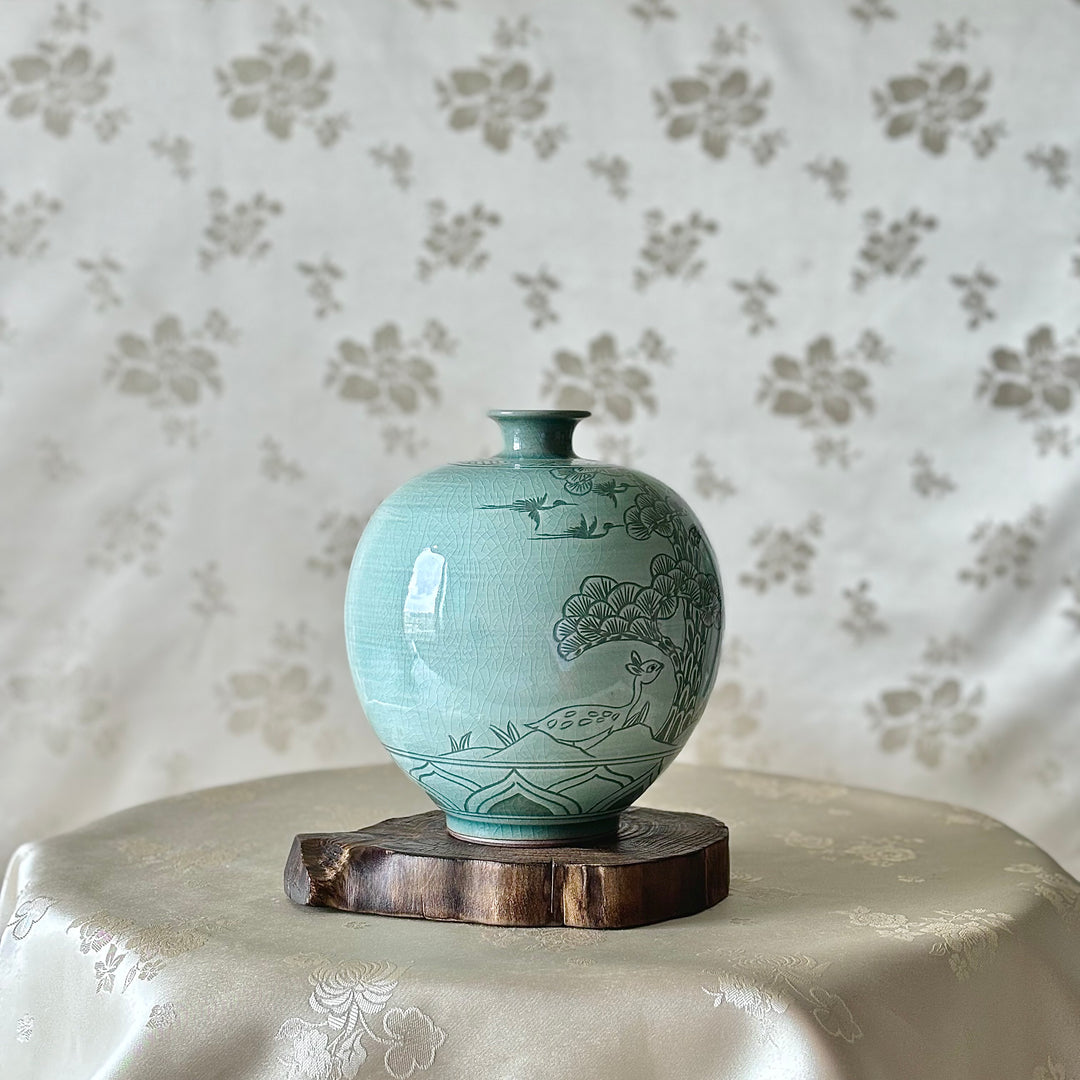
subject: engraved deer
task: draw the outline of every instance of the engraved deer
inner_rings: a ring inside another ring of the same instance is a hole
[[[654,660],[643,660],[634,650],[625,670],[633,676],[631,699],[621,705],[585,704],[573,705],[558,709],[538,720],[526,722],[525,726],[542,732],[562,742],[578,744],[595,741],[613,731],[643,722],[650,709],[647,701],[638,708],[643,687],[653,682],[665,668],[664,662]]]

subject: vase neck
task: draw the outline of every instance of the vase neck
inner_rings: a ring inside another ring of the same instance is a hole
[[[504,441],[504,447],[498,458],[510,460],[533,459],[569,459],[575,457],[572,442],[573,431],[579,421],[591,415],[586,411],[554,410],[492,410],[487,415],[499,425]]]

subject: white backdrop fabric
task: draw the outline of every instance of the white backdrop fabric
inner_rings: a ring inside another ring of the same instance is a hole
[[[1073,0],[819,0],[815,3],[625,0],[568,4],[482,0],[329,0],[284,6],[241,0],[64,3],[0,0],[0,444],[4,522],[0,537],[0,857],[20,843],[144,800],[259,775],[386,759],[355,701],[342,647],[341,606],[349,555],[368,515],[386,493],[419,470],[498,447],[486,408],[589,407],[579,451],[645,469],[685,494],[705,522],[725,575],[729,634],[717,689],[684,758],[867,785],[974,806],[1028,835],[1075,873],[1080,869],[1080,336],[1080,5]]]

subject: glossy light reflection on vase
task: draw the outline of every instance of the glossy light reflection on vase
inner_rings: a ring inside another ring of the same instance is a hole
[[[700,716],[715,677],[723,629],[723,598],[715,557],[696,517],[672,490],[641,472],[574,457],[572,432],[585,411],[500,411],[488,414],[502,427],[505,449],[494,458],[448,464],[409,481],[386,499],[371,518],[354,554],[346,592],[345,629],[349,662],[358,694],[375,732],[398,763],[446,813],[448,829],[464,839],[488,843],[555,844],[601,837],[615,830],[618,812],[634,802],[679,752]]]

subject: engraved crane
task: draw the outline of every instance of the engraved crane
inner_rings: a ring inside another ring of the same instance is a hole
[[[557,498],[552,503],[547,502],[548,496],[546,492],[542,497],[524,498],[516,500],[508,504],[492,504],[482,505],[477,508],[484,510],[499,509],[508,509],[528,516],[534,523],[534,529],[538,529],[541,524],[541,512],[561,506],[572,505],[566,501]]]
[[[606,536],[609,531],[616,528],[624,528],[624,525],[610,522],[606,522],[598,526],[598,518],[594,516],[591,522],[582,514],[580,520],[576,523],[567,527],[564,532],[535,535],[529,539],[535,540],[550,539],[600,539]]]
[[[663,662],[655,660],[643,660],[634,650],[626,670],[634,677],[631,698],[623,705],[579,704],[558,709],[538,720],[526,722],[525,726],[542,732],[560,741],[568,743],[585,743],[606,735],[615,730],[643,722],[649,712],[649,701],[638,707],[644,686],[654,681],[665,667]]]

